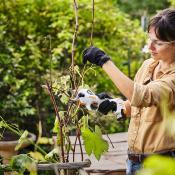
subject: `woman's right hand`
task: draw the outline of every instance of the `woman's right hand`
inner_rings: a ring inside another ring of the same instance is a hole
[[[102,92],[102,93],[96,94],[101,100],[105,100],[99,105],[98,111],[103,114],[106,115],[109,113],[107,112],[115,111],[117,109],[117,105],[116,102],[108,100],[113,98],[107,94],[108,93]]]

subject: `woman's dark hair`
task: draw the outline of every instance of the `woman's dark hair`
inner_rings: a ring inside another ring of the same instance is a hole
[[[160,12],[155,16],[151,19],[148,25],[148,33],[152,27],[153,28],[154,28],[157,38],[163,41],[175,41],[175,9],[165,9]]]

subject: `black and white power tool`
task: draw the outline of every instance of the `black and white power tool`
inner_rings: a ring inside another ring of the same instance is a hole
[[[124,101],[121,99],[120,98],[110,99],[109,98],[101,99],[94,93],[91,90],[87,89],[79,89],[76,96],[73,100],[74,101],[79,102],[77,103],[81,106],[79,107],[86,107],[87,109],[88,110],[93,111],[91,110],[96,111],[98,111],[98,108],[100,104],[104,101],[108,99],[110,101],[116,102],[116,106],[117,106],[115,111],[112,112],[116,115],[118,121],[123,120],[126,118],[125,111],[126,110],[125,108]]]

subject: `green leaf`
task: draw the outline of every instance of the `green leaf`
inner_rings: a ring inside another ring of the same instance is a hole
[[[25,130],[18,141],[18,144],[16,145],[15,150],[19,150],[20,148],[23,144],[23,143],[28,141],[28,134],[29,134],[27,130]]]
[[[62,95],[60,99],[63,104],[67,104],[69,100],[69,97],[67,95],[63,94]]]
[[[102,134],[100,129],[98,125],[95,125],[95,130],[96,134],[100,137],[102,137]]]
[[[38,140],[38,144],[43,144],[47,145],[48,144],[53,145],[53,139],[52,138],[44,137],[40,137]]]
[[[53,129],[53,133],[58,133],[59,131],[59,122],[57,117],[56,116]]]
[[[29,155],[33,158],[38,161],[45,161],[44,157],[40,152],[36,151],[32,152],[29,152]]]
[[[58,118],[56,117],[55,116],[55,120],[53,129],[52,129],[54,133],[59,133],[60,128]],[[65,111],[59,111],[59,115],[62,120],[64,117],[64,115]]]
[[[52,158],[53,160],[55,155],[59,155],[59,148],[57,148],[59,147],[55,148],[46,155],[45,154],[45,159],[49,161],[49,160],[52,161]]]
[[[102,154],[106,152],[107,150],[108,152],[108,146],[109,148],[108,142],[102,138],[102,134],[100,129],[99,126],[96,125],[95,128],[95,132],[93,132],[89,129],[88,128],[82,129],[82,136],[84,143],[86,152],[89,156],[93,153],[95,156],[97,160],[99,160]]]
[[[0,128],[5,127],[5,125],[4,121],[0,121]]]
[[[60,79],[62,84],[65,84],[70,81],[70,76],[68,75],[64,76],[62,76],[61,79]]]
[[[88,128],[88,115],[85,116],[84,115],[81,119],[81,123],[83,128],[84,129]]]
[[[82,78],[82,76],[80,72],[80,68],[76,65],[74,68],[75,72]]]
[[[23,173],[27,170],[30,172],[32,173],[30,174],[36,175],[36,164],[34,160],[30,157],[25,154],[21,154],[16,156],[15,156],[11,159],[10,164],[11,167],[17,171],[22,174]]]

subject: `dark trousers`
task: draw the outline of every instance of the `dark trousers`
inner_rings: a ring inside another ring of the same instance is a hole
[[[134,162],[128,159],[127,158],[126,165],[126,175],[134,175],[138,170],[142,168],[142,163],[138,162]]]

